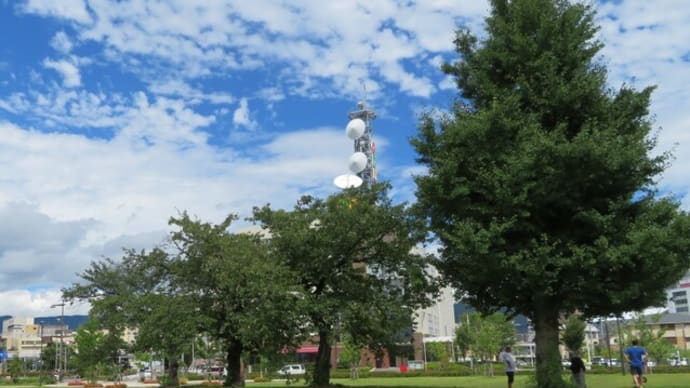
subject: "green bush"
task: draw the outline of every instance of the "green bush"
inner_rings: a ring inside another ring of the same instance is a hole
[[[331,377],[334,378],[349,378],[350,376],[350,369],[348,368],[339,368],[337,369],[332,369],[331,372]],[[368,367],[360,367],[359,370],[359,377],[361,378],[365,377],[369,377],[370,373],[370,368]]]
[[[205,380],[206,378],[204,375],[196,373],[188,373],[184,376],[186,377],[188,381],[198,381]]]

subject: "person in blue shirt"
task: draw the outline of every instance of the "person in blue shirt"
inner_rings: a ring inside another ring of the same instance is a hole
[[[639,345],[637,340],[632,340],[632,346],[625,350],[625,359],[629,362],[630,368],[630,372],[632,376],[634,385],[639,388],[642,388],[644,366],[646,361],[647,353],[645,349]]]

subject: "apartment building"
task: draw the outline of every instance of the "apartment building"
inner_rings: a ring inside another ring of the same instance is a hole
[[[9,358],[16,356],[23,358],[36,358],[40,357],[42,343],[40,326],[33,323],[33,318],[23,317],[14,317],[3,321],[2,333],[7,349],[7,354]]]
[[[681,280],[666,290],[668,303],[667,301],[666,307],[669,313],[685,313],[686,315],[690,315],[690,304],[688,303],[690,299],[690,270]]]
[[[690,350],[690,314],[686,313],[669,313],[660,315],[658,322],[651,316],[646,317],[648,323],[654,331],[663,330],[664,332],[663,338],[674,345],[681,350]]]

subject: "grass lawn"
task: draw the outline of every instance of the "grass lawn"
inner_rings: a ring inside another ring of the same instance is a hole
[[[505,388],[507,384],[505,376],[486,377],[482,376],[473,376],[469,377],[418,377],[366,378],[357,380],[341,379],[332,379],[332,384],[341,384],[345,386],[374,388],[379,387],[397,388],[408,387],[431,387],[454,388]],[[645,388],[690,388],[690,375],[680,373],[678,374],[657,374],[649,375]],[[633,388],[631,375],[612,374],[614,375],[587,375],[587,387],[596,388]],[[248,383],[248,387],[286,387],[285,382],[273,382],[271,383]],[[513,388],[527,387],[528,377],[517,375]],[[293,383],[288,387],[301,387],[302,383]]]

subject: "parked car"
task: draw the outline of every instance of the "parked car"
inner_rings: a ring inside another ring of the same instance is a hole
[[[284,365],[277,373],[280,375],[302,375],[306,373],[306,370],[304,365],[300,364],[287,364],[289,365]]]
[[[152,374],[150,368],[146,367],[145,368],[141,368],[139,371],[139,377],[142,379],[150,379],[152,378]]]
[[[593,357],[592,356],[592,360],[591,364],[594,365],[604,366],[608,366],[609,360],[605,358],[597,356]]]
[[[688,360],[687,358],[672,358],[668,360],[668,361],[671,366],[687,366],[689,365]]]
[[[210,366],[206,371],[206,373],[210,376],[216,377],[225,376],[226,374],[226,369],[221,366]]]

